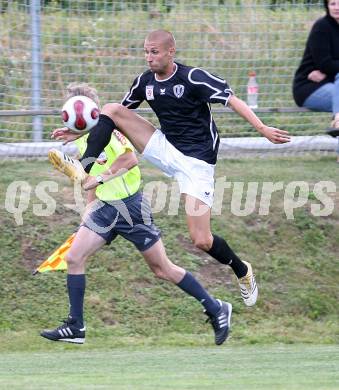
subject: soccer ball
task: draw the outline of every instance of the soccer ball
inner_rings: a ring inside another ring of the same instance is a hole
[[[86,133],[98,123],[99,117],[99,109],[96,103],[91,99],[85,96],[73,96],[65,102],[62,108],[62,120],[64,125],[76,133]]]

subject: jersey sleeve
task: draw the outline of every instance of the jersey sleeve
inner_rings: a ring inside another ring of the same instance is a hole
[[[143,91],[140,85],[141,83],[141,78],[142,74],[141,73],[134,81],[130,89],[126,94],[121,103],[123,105],[131,109],[135,109],[136,108],[141,104],[144,99],[144,96]]]
[[[193,85],[198,99],[203,102],[210,103],[220,103],[227,107],[229,98],[233,95],[233,91],[229,86],[226,81],[202,69],[198,68],[194,68],[189,71],[188,78],[189,82]]]
[[[119,156],[129,151],[134,153],[134,148],[130,141],[119,131],[115,128],[112,133],[112,136],[109,145],[114,151],[117,156]]]

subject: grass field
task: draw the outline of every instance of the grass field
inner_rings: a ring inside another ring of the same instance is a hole
[[[307,346],[303,345],[293,346],[276,345],[272,346],[249,346],[235,347],[225,346],[218,348],[128,348],[105,351],[86,350],[86,346],[74,347],[55,345],[54,352],[24,353],[8,353],[0,355],[0,387],[4,389],[78,389],[155,390],[213,390],[221,389],[234,390],[250,389],[287,390],[323,390],[338,389],[339,385],[339,349],[333,346]]]
[[[51,169],[45,161],[2,161],[1,168],[3,173],[0,179],[0,281],[0,388],[25,389],[80,389],[85,388],[134,389],[335,389],[339,387],[337,370],[339,334],[338,284],[339,188],[338,168],[333,157],[304,156],[300,157],[234,160],[223,160],[218,163],[216,179],[226,178],[232,184],[222,198],[222,213],[212,217],[213,230],[226,237],[240,257],[252,261],[261,293],[254,308],[246,308],[240,298],[236,281],[231,272],[192,247],[186,230],[182,204],[177,215],[168,215],[170,201],[168,197],[164,210],[155,213],[155,219],[163,232],[163,238],[170,258],[194,273],[213,295],[232,302],[234,309],[230,341],[220,348],[214,347],[212,331],[202,314],[198,303],[167,283],[155,280],[133,247],[121,239],[103,250],[89,262],[87,271],[86,318],[88,330],[86,344],[78,347],[48,342],[38,335],[42,328],[55,326],[68,312],[64,273],[60,272],[31,276],[32,270],[77,227],[79,215],[68,206],[75,203],[73,189],[66,178]],[[241,181],[246,189],[252,181],[260,184],[253,211],[244,216],[234,214],[234,192]],[[317,198],[316,184],[325,181],[332,183],[332,191],[327,194],[334,208],[328,216],[314,216],[314,205],[325,207]],[[306,196],[305,204],[292,210],[294,219],[288,219],[285,208],[287,188],[293,182],[303,182],[304,186],[293,197]],[[55,201],[55,211],[48,216],[36,215],[45,208],[38,190],[41,181],[51,181],[57,184],[57,192],[47,191]],[[259,215],[264,182],[283,183],[283,189],[274,193],[268,215]],[[170,195],[171,181],[149,165],[142,163],[145,187],[152,181],[162,181]],[[21,225],[15,222],[13,210],[25,204]],[[21,192],[7,192],[12,181],[26,183]],[[12,213],[7,210],[12,203]]]

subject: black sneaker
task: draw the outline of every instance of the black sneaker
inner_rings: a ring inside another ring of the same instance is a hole
[[[215,316],[207,312],[204,313],[210,318],[206,321],[211,322],[211,323],[215,333],[215,345],[221,345],[227,338],[229,333],[230,327],[230,323],[232,311],[232,306],[230,303],[221,301],[222,300],[216,299],[220,305],[220,309]]]
[[[62,325],[53,330],[43,330],[40,334],[41,336],[53,341],[61,341],[73,343],[78,344],[83,344],[85,341],[85,326],[81,329],[76,326],[76,319],[73,319],[69,316],[68,319],[64,321]]]

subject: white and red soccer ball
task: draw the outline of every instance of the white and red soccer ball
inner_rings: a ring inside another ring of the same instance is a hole
[[[62,108],[62,120],[65,126],[70,129],[74,132],[79,133],[85,133],[95,126],[98,123],[100,111],[96,103],[91,99],[85,96],[73,96],[66,101]]]

